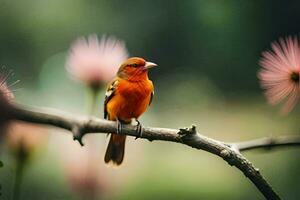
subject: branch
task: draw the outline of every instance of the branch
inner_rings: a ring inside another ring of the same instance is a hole
[[[197,133],[195,125],[190,128],[181,129],[177,130],[175,129],[143,127],[143,134],[141,138],[148,139],[149,141],[160,140],[184,144],[191,147],[209,152],[222,158],[230,165],[234,166],[244,173],[264,196],[268,199],[276,200],[280,198],[260,173],[258,168],[255,168],[251,162],[250,162],[241,154],[235,149],[231,147],[231,144],[227,144],[207,137]],[[115,122],[105,120],[97,118],[77,117],[63,113],[59,113],[48,110],[41,111],[30,108],[25,108],[19,105],[15,105],[12,110],[12,119],[28,122],[40,124],[50,125],[71,131],[73,134],[74,140],[78,140],[82,146],[82,137],[88,133],[116,133],[117,130]],[[121,134],[125,134],[131,136],[138,137],[138,133],[136,133],[136,127],[131,125],[124,125]],[[242,144],[237,145],[241,150],[245,150],[245,148]]]
[[[263,149],[269,150],[277,147],[285,147],[296,146],[300,146],[300,136],[294,136],[290,135],[292,136],[282,136],[274,138],[275,137],[268,137],[257,139],[252,140],[243,142],[235,143],[231,144],[232,147],[239,151],[246,151],[254,149]]]

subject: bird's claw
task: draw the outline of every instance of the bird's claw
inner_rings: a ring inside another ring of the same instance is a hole
[[[135,140],[142,137],[143,133],[143,128],[141,124],[137,119],[136,122],[137,120],[136,133],[139,135],[137,136],[136,136]]]

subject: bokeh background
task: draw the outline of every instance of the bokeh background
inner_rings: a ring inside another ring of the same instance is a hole
[[[279,106],[272,107],[267,104],[260,88],[256,75],[259,68],[258,61],[262,52],[270,47],[270,42],[289,35],[299,36],[300,28],[300,1],[266,0],[262,1],[214,0],[167,1],[75,0],[30,0],[24,1],[0,0],[0,65],[13,70],[15,75],[9,81],[22,80],[14,87],[17,101],[24,104],[37,106],[50,107],[76,114],[87,114],[87,92],[85,87],[71,80],[64,67],[70,43],[80,36],[86,36],[92,33],[113,35],[125,41],[131,56],[141,56],[160,65],[152,70],[150,76],[155,85],[155,95],[153,103],[148,111],[141,119],[145,126],[154,126],[176,128],[185,127],[195,123],[201,133],[213,138],[230,142],[253,139],[258,137],[291,134],[299,134],[299,105],[287,116],[279,115]],[[264,199],[256,189],[239,171],[231,167],[218,157],[177,144],[128,139],[124,164],[117,169],[104,166],[103,157],[107,140],[104,134],[86,136],[96,143],[94,161],[99,162],[99,175],[101,179],[99,199]],[[79,159],[66,166],[64,161],[71,157],[84,154],[88,147],[80,148],[69,133],[51,128],[40,132],[49,134],[49,139],[35,154],[26,170],[21,191],[21,199],[82,199],[74,190],[68,174],[70,170],[79,168],[83,161]],[[253,151],[245,153],[246,157],[255,164],[283,199],[300,199],[300,151],[296,148],[267,151]],[[1,199],[6,200],[11,199],[15,174],[15,163],[9,151],[3,148],[0,157],[5,166],[0,169]],[[99,95],[96,115],[102,117],[104,90]]]

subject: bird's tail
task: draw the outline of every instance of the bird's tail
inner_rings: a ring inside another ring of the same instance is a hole
[[[113,162],[112,163],[112,164],[119,165],[122,163],[124,157],[124,153],[125,147],[126,136],[122,135],[115,134],[111,134],[110,140],[105,154],[105,159],[104,157],[105,163]]]

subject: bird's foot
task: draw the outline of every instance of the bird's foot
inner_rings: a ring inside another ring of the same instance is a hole
[[[136,119],[137,124],[136,129],[136,133],[139,135],[137,136],[136,137],[135,139],[141,138],[143,134],[143,128],[140,122],[138,122],[140,121]]]
[[[122,122],[118,120],[117,121],[117,134],[121,134],[122,132]]]

